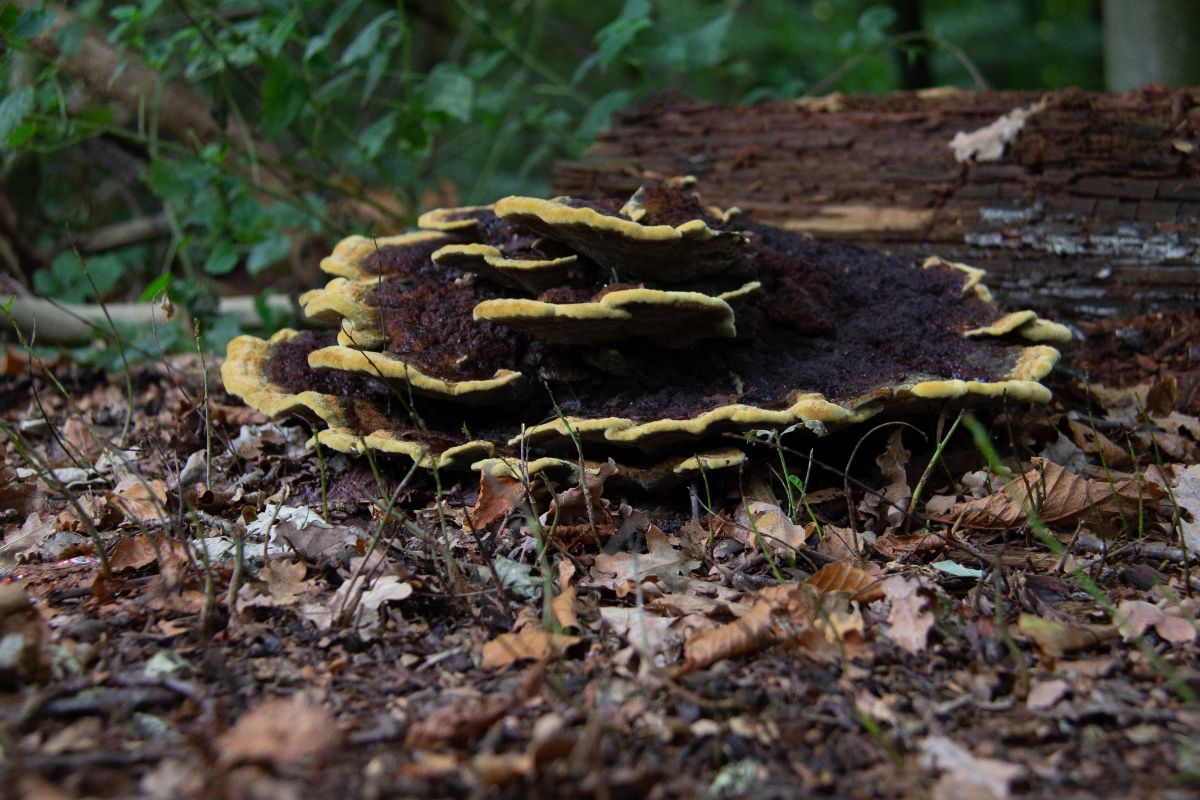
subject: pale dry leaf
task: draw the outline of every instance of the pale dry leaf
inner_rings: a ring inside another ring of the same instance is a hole
[[[602,621],[627,643],[643,653],[655,654],[662,652],[673,643],[678,643],[681,637],[677,634],[672,635],[672,628],[677,618],[648,612],[646,608],[619,606],[602,606],[599,610]]]
[[[1034,468],[1010,482],[993,494],[955,506],[946,522],[960,518],[963,526],[979,529],[998,530],[1014,530],[1026,524],[1031,508],[1036,508],[1042,521],[1048,525],[1069,526],[1081,521],[1095,529],[1104,529],[1120,524],[1120,515],[1135,516],[1140,513],[1153,511],[1165,493],[1156,484],[1130,479],[1115,481],[1085,478],[1067,471],[1058,465],[1036,457],[1033,461]]]
[[[1065,680],[1059,679],[1036,681],[1031,687],[1026,698],[1026,707],[1030,710],[1045,710],[1051,708],[1070,691],[1070,686]]]
[[[1122,600],[1118,607],[1117,612],[1114,616],[1114,621],[1123,638],[1128,642],[1143,636],[1145,632],[1164,616],[1162,609],[1148,602],[1139,600]]]
[[[1145,601],[1135,600],[1123,600],[1119,605],[1113,620],[1125,641],[1132,641],[1142,636],[1152,627],[1161,638],[1173,644],[1190,643],[1196,639],[1195,623],[1183,616],[1183,610],[1173,606],[1165,609]]]
[[[300,696],[286,699],[278,698],[269,699],[242,716],[235,725],[217,740],[218,762],[226,768],[246,763],[267,764],[277,771],[316,768],[328,763],[341,745],[341,735],[335,718],[327,709]]]
[[[506,666],[519,661],[529,660],[536,661],[557,657],[564,651],[582,641],[579,637],[553,633],[539,629],[528,629],[513,633],[504,633],[483,645],[481,668],[492,669]]]
[[[943,515],[948,513],[954,506],[957,502],[957,495],[933,495],[926,500],[925,509],[926,513],[930,515]]]
[[[267,593],[274,605],[284,606],[294,604],[303,592],[307,567],[303,562],[274,559],[263,566],[259,573],[259,578],[264,582]]]
[[[890,433],[886,448],[875,460],[886,482],[880,495],[868,495],[876,500],[878,516],[884,521],[887,529],[895,529],[901,526],[904,522],[912,494],[905,471],[912,453],[903,446],[901,429],[897,428]]]
[[[939,736],[930,736],[920,742],[921,766],[943,773],[933,792],[935,800],[1003,800],[1010,796],[1012,783],[1025,774],[1025,768],[1020,765],[989,758],[978,758],[948,738]]]
[[[53,516],[36,511],[31,511],[20,525],[14,525],[5,529],[3,543],[0,547],[0,571],[6,572],[16,565],[21,556],[35,550],[50,536],[54,534],[56,529]]]
[[[921,583],[900,575],[894,575],[883,582],[879,587],[892,606],[889,611],[887,636],[905,651],[914,655],[923,651],[926,647],[928,634],[935,621],[932,611],[927,608],[929,601],[923,593]]]
[[[1179,531],[1187,549],[1192,552],[1200,552],[1200,464],[1194,464],[1184,468],[1176,467],[1174,471],[1174,479],[1171,490],[1171,496],[1179,509],[1178,520]]]
[[[611,555],[604,553],[597,555],[595,565],[591,570],[592,584],[616,590],[619,596],[624,596],[636,589],[638,582],[654,581],[669,589],[686,587],[689,573],[701,566],[701,561],[690,558],[682,551],[673,548],[667,536],[657,526],[651,525],[644,534],[647,552],[643,554],[619,553]]]
[[[118,484],[110,497],[114,506],[120,510],[128,521],[135,522],[159,521],[167,518],[167,488],[164,481],[156,479],[148,480],[133,476],[122,479]]]
[[[747,500],[736,512],[731,536],[751,548],[758,548],[758,535],[770,546],[776,548],[782,547],[794,551],[803,547],[808,536],[806,528],[792,522],[788,516],[777,504],[756,500]]]

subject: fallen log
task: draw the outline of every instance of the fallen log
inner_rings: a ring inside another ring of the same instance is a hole
[[[558,193],[590,198],[630,193],[647,178],[694,175],[706,203],[739,207],[762,221],[822,237],[847,239],[916,257],[932,253],[988,269],[989,283],[1007,306],[1031,308],[1066,319],[1195,307],[1200,301],[1200,88],[1171,91],[1151,88],[1129,93],[928,91],[879,97],[830,97],[732,108],[668,97],[621,115],[580,160],[557,164],[553,182]]]

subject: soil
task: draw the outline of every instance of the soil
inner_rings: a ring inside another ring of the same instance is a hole
[[[1075,368],[1091,382],[1122,388],[1168,376],[1175,381],[1178,395],[1178,410],[1185,414],[1200,415],[1200,321],[1194,312],[1176,311],[1137,316],[1120,320],[1106,319],[1081,322],[1079,326],[1084,338],[1069,350]]]

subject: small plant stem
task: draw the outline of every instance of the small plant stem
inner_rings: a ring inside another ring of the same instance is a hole
[[[126,393],[126,414],[118,442],[118,447],[124,449],[131,426],[134,413],[134,395],[131,370],[126,354],[123,340],[102,298],[85,259],[76,246],[73,249],[91,288],[110,328],[122,362]]]
[[[914,511],[917,506],[927,482],[936,464],[940,462],[943,451],[956,431],[965,414],[961,410],[945,435],[941,437],[931,458],[914,488],[908,509],[906,510],[904,532],[909,534]]]

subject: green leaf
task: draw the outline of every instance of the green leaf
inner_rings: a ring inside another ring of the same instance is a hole
[[[139,295],[139,300],[143,302],[149,302],[154,300],[165,293],[169,290],[173,280],[173,275],[167,271],[158,276],[147,285]]]
[[[625,89],[618,89],[594,101],[578,124],[575,134],[581,139],[590,141],[608,124],[613,113],[627,106],[633,97],[633,92]]]
[[[649,0],[627,0],[618,18],[601,29],[594,38],[597,45],[596,51],[581,63],[572,77],[572,83],[578,83],[593,66],[598,66],[602,71],[606,71],[617,56],[627,48],[641,31],[653,26],[650,16],[651,8]]]
[[[5,97],[0,103],[0,143],[7,143],[13,133],[23,122],[34,106],[35,94],[32,86],[24,86]]]
[[[463,121],[469,120],[474,101],[475,85],[473,80],[454,65],[443,63],[437,65],[428,75],[423,86],[423,95],[427,109],[442,112],[453,118]]]
[[[358,137],[358,142],[363,151],[366,160],[371,161],[375,160],[394,131],[397,117],[394,111],[383,116],[361,131]]]
[[[204,271],[211,275],[218,275],[229,274],[238,264],[238,254],[232,243],[224,239],[215,242],[204,265]]]
[[[308,93],[303,81],[280,63],[277,63],[267,71],[262,84],[263,124],[264,132],[269,136],[275,136],[281,133],[295,120],[308,98]]]
[[[384,24],[395,16],[395,11],[390,10],[381,14],[361,29],[357,36],[343,52],[339,62],[339,66],[346,66],[375,53]]]
[[[266,268],[285,259],[290,254],[291,242],[290,238],[281,234],[273,234],[251,248],[247,258],[247,270],[251,275],[256,274]]]
[[[39,35],[49,29],[57,17],[56,12],[40,10],[35,7],[30,7],[21,11],[17,18],[12,31],[15,36],[21,39],[30,39]]]

